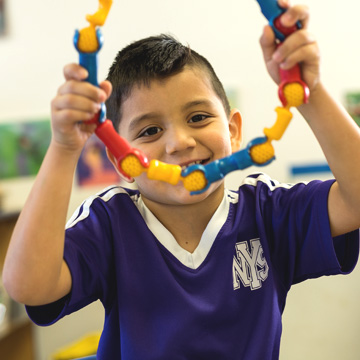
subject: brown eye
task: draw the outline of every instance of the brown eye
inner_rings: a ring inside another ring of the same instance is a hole
[[[190,122],[193,123],[200,122],[208,118],[210,116],[199,114],[194,116],[190,119],[189,123]]]
[[[162,131],[162,129],[158,127],[153,126],[146,129],[141,133],[140,133],[139,137],[146,137],[153,136],[157,134]]]

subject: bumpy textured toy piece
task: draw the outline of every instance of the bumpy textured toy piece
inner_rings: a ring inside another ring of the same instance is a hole
[[[106,118],[106,111],[105,104],[102,104],[101,109],[94,119],[89,120],[97,125],[95,132],[99,139],[103,142],[115,159],[117,168],[122,175],[129,180],[146,172],[148,179],[163,181],[175,185],[182,179],[181,174],[181,167],[178,165],[167,164],[156,160],[148,161],[147,157],[139,150],[130,146],[127,140],[120,136],[115,130],[111,121]],[[98,62],[98,54],[103,44],[103,37],[101,31],[98,27],[103,25],[109,12],[113,0],[99,0],[99,10],[95,14],[86,16],[89,26],[81,30],[76,30],[73,40],[75,47],[79,54],[79,61],[80,65],[87,69],[89,75],[86,80],[96,86],[99,86],[97,78]]]
[[[307,85],[302,79],[301,74],[301,70],[299,64],[297,64],[289,70],[280,69],[280,78],[281,80],[278,89],[278,95],[281,102],[283,106],[288,108],[293,107],[297,107],[304,103],[307,103],[310,93],[309,89]]]
[[[128,164],[127,168],[124,164],[129,159],[136,157],[137,161],[137,167],[144,168],[144,169],[149,166],[149,162],[146,156],[139,150],[135,148],[131,147],[127,140],[120,136],[115,130],[111,121],[107,119],[103,122],[99,123],[95,131],[96,134],[99,138],[105,145],[113,156],[115,158],[118,171],[127,179],[130,180],[134,177],[139,175],[134,175],[134,172]]]
[[[280,69],[280,75],[281,81],[278,90],[278,94],[283,106],[288,108],[292,106],[296,107],[307,102],[309,95],[309,91],[308,87],[301,77],[301,70],[299,64],[296,64],[293,68],[286,70]],[[301,28],[300,22],[298,22],[294,25],[290,27],[286,27],[281,23],[280,16],[287,10],[279,6],[277,0],[257,0],[263,14],[268,21],[274,32],[276,37],[280,43],[279,46],[281,46],[281,42],[285,40],[285,38]]]
[[[88,78],[85,80],[96,86],[99,86],[97,73],[98,71],[98,54],[102,47],[103,43],[103,37],[100,29],[95,29],[93,26],[88,27],[86,32],[82,30],[76,30],[73,38],[73,42],[75,47],[79,54],[79,64],[83,67],[88,71]],[[97,119],[100,123],[104,122],[106,118],[106,113],[105,104],[101,104],[101,109]],[[96,45],[95,49],[92,48]],[[87,31],[90,29],[92,31]]]
[[[146,173],[148,178],[153,180],[157,180],[169,183],[175,186],[181,179],[181,167],[178,165],[168,164],[155,159],[150,161],[148,165],[144,166],[139,160],[139,154],[135,154],[128,156],[124,157],[120,165],[123,171],[132,177],[136,177],[141,175],[142,173]]]
[[[79,64],[85,68],[88,72],[88,78],[84,80],[96,86],[99,86],[98,79],[98,54],[102,47],[103,43],[103,37],[101,31],[97,26],[103,25],[111,6],[112,1],[106,0],[99,0],[99,10],[93,15],[88,15],[87,18],[91,25],[80,30],[76,30],[73,39],[74,45],[79,54]],[[136,156],[141,166],[145,168],[149,166],[148,160],[144,154],[138,150],[131,147],[129,143],[116,132],[111,121],[106,119],[106,108],[104,102],[99,112],[91,121],[97,125],[95,132],[115,158],[117,163],[117,168],[127,180],[133,177],[122,168],[122,161],[129,156]]]
[[[300,67],[297,63],[291,70],[280,70],[280,77],[281,81],[278,90],[278,94],[283,106],[276,108],[277,116],[276,123],[270,128],[265,128],[264,133],[265,137],[252,140],[245,149],[235,153],[229,156],[206,165],[193,165],[182,171],[184,186],[193,194],[199,194],[207,190],[212,183],[221,179],[230,172],[237,170],[241,170],[251,166],[263,166],[268,164],[275,159],[275,152],[271,141],[280,139],[288,126],[292,118],[292,114],[289,110],[290,107],[297,107],[306,102],[309,96],[309,90],[306,84],[302,81]],[[288,36],[301,27],[300,22],[291,27],[285,27],[281,24],[280,17],[287,10],[282,8],[278,5],[277,0],[257,0],[260,6],[262,12],[269,22],[269,24],[273,29],[276,37],[280,43]]]
[[[256,138],[249,142],[246,148],[229,156],[205,165],[193,165],[183,170],[179,165],[167,164],[157,160],[148,161],[145,155],[139,150],[131,147],[129,143],[116,132],[111,121],[106,119],[105,103],[97,115],[92,121],[97,125],[95,132],[115,158],[118,170],[128,179],[133,178],[145,173],[149,179],[164,181],[173,185],[178,184],[181,180],[184,186],[192,195],[201,193],[207,190],[212,183],[222,179],[229,173],[236,170],[241,170],[251,166],[264,166],[275,160],[275,153],[271,141],[280,139],[285,131],[292,117],[289,107],[296,107],[307,101],[309,94],[306,84],[302,81],[300,68],[297,64],[291,70],[280,70],[281,82],[279,86],[279,97],[284,107],[275,109],[278,115],[276,123],[270,129],[264,128],[265,137]],[[86,16],[90,25],[80,31],[76,30],[73,41],[78,52],[80,65],[86,68],[89,74],[88,81],[94,85],[99,86],[97,79],[98,54],[103,44],[103,38],[99,27],[104,24],[113,0],[99,0],[99,9],[95,14]],[[284,27],[279,19],[285,10],[278,6],[277,0],[257,0],[263,13],[274,30],[276,37],[280,42],[301,26],[299,23],[289,28]]]
[[[265,166],[275,159],[274,152],[271,144],[268,143],[268,139],[265,137],[260,137],[254,139],[248,144],[246,148],[226,157],[214,161],[205,165],[198,164],[192,165],[182,171],[183,182],[186,189],[190,191],[192,195],[200,194],[207,190],[212,183],[222,179],[231,172],[238,170],[242,170],[254,165],[257,166]]]

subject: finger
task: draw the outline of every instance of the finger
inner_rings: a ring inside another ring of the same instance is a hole
[[[58,95],[63,95],[70,94],[82,96],[87,98],[95,102],[100,103],[105,101],[107,97],[107,93],[102,89],[91,84],[87,82],[81,81],[69,80],[62,85],[58,90]]]
[[[262,49],[265,62],[267,62],[271,60],[277,46],[275,40],[275,35],[271,27],[272,26],[266,25],[263,30],[262,36],[260,38],[260,44]]]
[[[286,58],[280,65],[281,69],[287,70],[299,63],[305,63],[309,66],[314,65],[314,66],[319,64],[320,58],[320,54],[318,50],[318,48],[316,44],[311,44],[299,48]]]
[[[100,83],[99,85],[101,89],[105,92],[106,95],[106,99],[107,97],[108,99],[111,94],[112,90],[112,85],[110,81],[106,80],[101,82]]]
[[[297,23],[299,21],[301,24],[303,29],[308,27],[309,17],[309,9],[307,6],[303,5],[295,5],[297,6],[289,7],[280,18],[281,24],[286,27],[291,27]]]
[[[85,132],[91,134],[96,130],[96,124],[91,124],[84,122],[80,122],[78,125],[80,130],[83,132]]]
[[[100,110],[100,103],[95,102],[81,96],[70,94],[72,95],[66,94],[67,95],[58,96],[54,99],[53,104],[54,108],[59,110],[66,109],[73,110],[77,110],[94,114]]]
[[[289,8],[290,6],[290,1],[288,0],[278,0],[278,5],[282,8]]]
[[[64,76],[66,80],[70,80],[72,79],[82,81],[80,80],[85,80],[88,76],[88,71],[83,67],[78,64],[74,63],[72,63],[67,65],[66,65],[63,70]]]
[[[316,44],[316,41],[312,34],[305,30],[299,30],[287,37],[285,41],[279,46],[273,54],[272,59],[278,63],[284,62],[286,58],[287,58],[294,52],[298,50],[296,49],[302,48],[308,45]]]
[[[94,118],[95,114],[96,113],[91,113],[78,110],[71,109],[65,108],[67,109],[59,109],[53,112],[54,120],[59,124],[75,124],[83,122],[86,122]]]

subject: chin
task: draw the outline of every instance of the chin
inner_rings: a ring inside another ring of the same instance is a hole
[[[189,191],[185,189],[182,182],[175,186],[167,184],[170,187],[167,187],[166,191],[162,192],[160,196],[164,199],[168,199],[172,203],[182,205],[188,205],[197,204],[203,201],[214,197],[221,192],[220,194],[222,197],[224,187],[222,182],[218,182],[220,183],[215,183],[210,186],[206,191],[200,194],[195,195],[191,195]]]

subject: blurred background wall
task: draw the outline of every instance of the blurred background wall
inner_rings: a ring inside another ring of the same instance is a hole
[[[118,50],[136,39],[160,33],[170,33],[208,58],[231,96],[233,105],[241,110],[244,123],[244,145],[253,138],[261,135],[264,127],[275,123],[275,107],[279,105],[276,86],[268,76],[262,58],[259,39],[263,27],[266,23],[255,0],[227,0],[218,2],[201,0],[184,0],[179,2],[168,0],[115,1],[103,30],[105,41],[100,57],[99,79],[104,78]],[[97,0],[31,0],[5,0],[6,33],[0,39],[0,124],[31,119],[50,118],[50,103],[63,80],[62,69],[66,63],[77,62],[77,54],[72,44],[73,30],[86,26],[85,14],[95,12],[98,5]],[[294,286],[289,295],[284,316],[284,325],[280,359],[333,359],[352,360],[360,358],[359,326],[360,270],[359,266],[350,276],[325,278]],[[349,92],[360,92],[360,54],[358,16],[360,5],[357,0],[344,0],[340,3],[334,0],[303,0],[311,9],[310,28],[318,40],[322,55],[322,79],[337,100],[345,104],[345,95]],[[324,157],[306,123],[296,112],[289,128],[280,142],[275,144],[277,159],[273,164],[261,170],[280,181],[289,182],[319,178],[318,173],[305,177],[293,177],[289,170],[291,166],[325,163]],[[96,303],[74,315],[49,328],[36,328],[37,360],[47,360],[54,350],[76,339],[87,332],[102,329],[103,311],[100,304]],[[0,186],[5,193],[4,207],[7,212],[21,209],[34,177],[18,177],[10,179],[0,179]],[[75,185],[69,214],[73,212],[84,198],[96,192],[99,188],[81,188]],[[228,186],[236,186],[244,175],[257,169],[251,169],[242,173],[238,172],[228,177]]]

